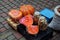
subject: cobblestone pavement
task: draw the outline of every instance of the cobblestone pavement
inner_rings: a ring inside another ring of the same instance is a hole
[[[45,7],[49,8],[53,10],[55,6],[60,4],[60,1],[58,0],[0,0],[0,40],[26,40],[22,35],[15,31],[10,27],[6,21],[6,18],[10,17],[8,15],[9,10],[13,9],[11,8],[18,9],[19,9],[20,5],[25,4],[30,4],[34,6],[36,10],[40,11],[45,8],[47,8]],[[58,40],[60,40],[59,37]],[[54,39],[53,38],[53,40],[54,40]],[[57,39],[56,38],[56,40],[57,40]]]

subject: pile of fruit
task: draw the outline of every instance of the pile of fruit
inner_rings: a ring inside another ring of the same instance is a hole
[[[10,10],[10,12],[8,14],[12,20],[16,23],[22,24],[26,26],[26,31],[30,34],[34,34],[32,35],[39,34],[37,33],[41,30],[46,30],[47,26],[47,22],[45,18],[46,17],[41,16],[39,12],[34,10],[36,9],[31,5],[23,5],[21,6],[20,6],[19,10],[14,9]]]

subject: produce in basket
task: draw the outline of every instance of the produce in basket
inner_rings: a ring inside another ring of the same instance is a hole
[[[19,20],[20,24],[24,24],[26,27],[26,31],[30,34],[34,35],[38,33],[39,31],[38,25],[32,25],[33,23],[32,15],[27,15],[21,19],[20,18],[20,22]]]

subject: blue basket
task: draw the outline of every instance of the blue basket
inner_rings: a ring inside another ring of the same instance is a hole
[[[41,15],[45,17],[46,17],[48,23],[51,22],[52,19],[54,15],[54,12],[51,10],[47,8],[46,8],[41,11],[40,12]]]

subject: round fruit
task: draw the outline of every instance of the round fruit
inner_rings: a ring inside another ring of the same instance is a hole
[[[36,25],[31,25],[31,26],[27,28],[27,31],[28,33],[33,35],[38,34],[39,30],[38,26]]]
[[[9,13],[9,16],[13,18],[13,19],[17,19],[17,20],[21,18],[22,16],[22,12],[18,10],[13,9],[13,11],[12,9]]]
[[[28,27],[33,24],[33,20],[32,15],[27,15],[18,21],[21,22],[19,23],[26,25],[24,26]]]
[[[29,8],[30,14],[32,14],[33,15],[35,11],[34,7],[31,5],[27,5],[28,10]]]
[[[29,14],[34,14],[35,9],[34,8],[32,5],[23,5],[20,7],[20,11],[22,11],[24,17],[25,16]]]

